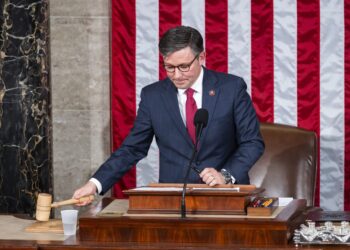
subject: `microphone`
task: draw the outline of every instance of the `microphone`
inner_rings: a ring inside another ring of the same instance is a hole
[[[192,164],[197,155],[197,149],[199,140],[203,130],[207,125],[208,121],[208,112],[206,109],[202,108],[196,111],[194,118],[195,131],[196,137],[194,147],[192,153],[191,159],[190,159],[185,178],[182,192],[181,207],[181,217],[184,218],[186,217],[186,210],[185,197],[187,185],[189,174],[191,169],[194,169],[197,173],[201,173],[200,172],[196,167],[192,166]]]
[[[196,144],[197,144],[202,132],[203,128],[204,128],[207,126],[208,120],[208,111],[205,109],[201,108],[200,110],[199,108],[195,114],[194,119],[194,123],[196,130],[195,129],[196,139]]]

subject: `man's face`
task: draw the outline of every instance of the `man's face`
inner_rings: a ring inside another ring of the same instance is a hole
[[[200,73],[201,67],[204,62],[205,58],[205,53],[203,52],[198,55],[194,55],[190,47],[185,48],[180,50],[172,53],[167,56],[163,58],[164,62],[165,68],[173,68],[174,72],[167,71],[167,75],[172,81],[177,88],[182,89],[186,89],[192,86],[195,81],[198,77]],[[181,69],[188,69],[188,65],[190,69],[186,72],[182,72]]]

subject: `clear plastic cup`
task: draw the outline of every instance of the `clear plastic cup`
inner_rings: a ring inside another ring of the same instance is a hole
[[[61,213],[62,220],[64,232],[64,235],[75,235],[76,233],[77,224],[78,214],[78,210],[73,210],[62,210]]]

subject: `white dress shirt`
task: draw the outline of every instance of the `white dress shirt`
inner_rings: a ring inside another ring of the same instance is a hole
[[[197,79],[193,84],[191,87],[195,92],[194,92],[193,96],[196,102],[197,108],[199,110],[202,106],[203,83],[203,70],[201,67],[201,71],[200,74]],[[178,93],[177,95],[179,108],[181,116],[185,125],[186,125],[186,102],[187,98],[186,91],[188,89],[178,89]]]

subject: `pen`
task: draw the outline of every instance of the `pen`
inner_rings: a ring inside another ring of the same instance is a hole
[[[202,172],[197,168],[195,166],[191,166],[193,170],[197,172],[199,174]]]

